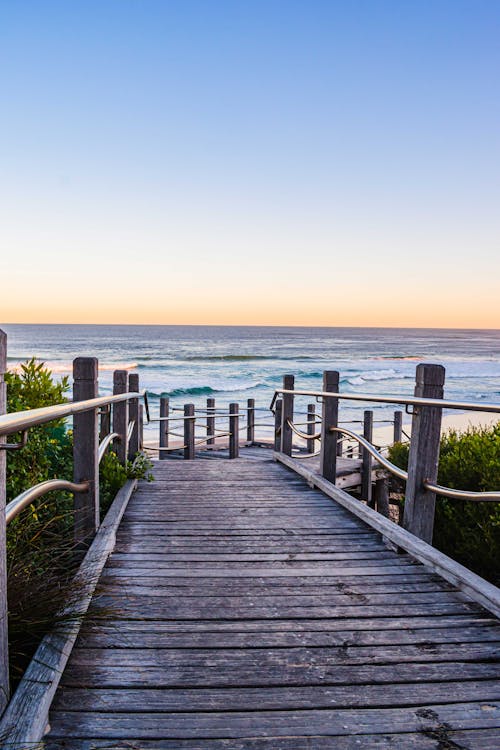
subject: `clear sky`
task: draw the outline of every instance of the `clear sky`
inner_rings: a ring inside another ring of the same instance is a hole
[[[496,0],[237,0],[0,0],[0,227],[0,322],[182,323],[500,327],[500,3]]]

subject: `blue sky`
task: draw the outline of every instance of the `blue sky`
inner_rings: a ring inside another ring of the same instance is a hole
[[[0,270],[12,280],[0,304],[0,318],[6,321],[97,322],[443,325],[500,327],[499,287],[500,2],[476,0],[310,2],[165,0],[34,2],[0,0],[0,58],[2,85],[0,218],[3,226]],[[74,280],[95,294],[93,299],[75,301]],[[31,304],[18,305],[20,287],[31,289]]]

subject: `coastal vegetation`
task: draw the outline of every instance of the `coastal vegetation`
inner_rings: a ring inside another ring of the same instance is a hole
[[[12,682],[17,683],[40,640],[54,622],[54,618],[65,597],[68,585],[76,570],[81,557],[75,554],[73,535],[73,497],[69,492],[51,492],[23,511],[7,528],[7,549],[9,616],[10,661]],[[72,432],[63,419],[30,429],[28,442],[22,449],[7,452],[7,502],[11,500],[24,490],[40,482],[56,477],[71,479],[73,458]],[[12,412],[48,406],[66,401],[69,384],[67,376],[57,380],[44,364],[31,359],[20,366],[18,370],[6,373],[7,391],[7,411]],[[149,460],[141,453],[123,467],[114,452],[108,451],[100,464],[100,510],[103,517],[120,488],[128,478],[151,478]],[[9,442],[20,441],[20,435],[9,436]]]
[[[433,545],[440,550],[496,585],[500,585],[500,503],[451,500],[437,496],[436,505]],[[461,433],[451,429],[441,438],[438,483],[446,487],[476,491],[496,491],[500,486],[500,422],[491,427],[472,427]],[[402,468],[407,469],[409,449],[408,444],[398,443],[389,449],[389,459]]]

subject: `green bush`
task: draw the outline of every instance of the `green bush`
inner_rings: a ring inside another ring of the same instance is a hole
[[[497,585],[500,583],[500,503],[460,501],[437,497],[433,544],[443,552]],[[451,488],[475,491],[500,491],[500,422],[492,427],[471,427],[463,434],[450,429],[441,439],[438,483]],[[403,468],[407,469],[409,449],[407,445],[395,444],[389,451],[390,461]]]
[[[73,497],[70,493],[52,492],[31,505],[9,524],[7,534],[10,662],[12,679],[14,686],[21,676],[41,638],[53,624],[55,614],[65,600],[68,585],[75,572],[80,557],[74,555],[73,526]],[[40,482],[53,478],[72,479],[73,459],[72,431],[67,429],[65,419],[56,421],[30,429],[28,443],[21,449],[7,453],[7,499],[11,500],[23,491]],[[44,364],[32,359],[20,366],[19,372],[6,373],[7,391],[7,411],[14,412],[59,404],[65,401],[69,385],[67,377],[58,382],[54,380],[51,372]],[[114,453],[108,452],[100,466],[101,518],[105,513],[120,488],[129,477],[150,479],[151,462],[140,453],[123,468]],[[19,441],[21,435],[9,436],[9,442]]]

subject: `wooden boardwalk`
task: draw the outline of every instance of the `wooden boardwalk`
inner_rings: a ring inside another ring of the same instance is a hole
[[[118,532],[116,548],[106,566],[88,616],[64,674],[50,714],[51,731],[46,740],[47,750],[109,748],[212,750],[218,748],[272,750],[379,748],[450,750],[454,748],[497,749],[500,745],[500,672],[498,661],[499,621],[408,556],[388,551],[377,533],[289,470],[256,452],[255,459],[156,462],[154,484],[143,484],[131,499]]]

